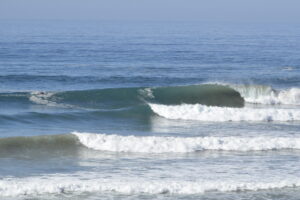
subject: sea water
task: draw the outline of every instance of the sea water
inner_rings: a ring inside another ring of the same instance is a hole
[[[204,22],[149,22],[85,21],[23,21],[1,20],[0,28],[0,199],[175,199],[198,199],[271,200],[299,199],[300,194],[300,24],[251,24]]]

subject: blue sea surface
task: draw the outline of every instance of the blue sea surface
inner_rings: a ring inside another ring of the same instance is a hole
[[[226,199],[245,200],[264,199],[268,200],[299,199],[300,189],[300,24],[261,24],[186,22],[73,21],[26,21],[0,20],[0,199]]]

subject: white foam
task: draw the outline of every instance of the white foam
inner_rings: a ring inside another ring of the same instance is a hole
[[[40,104],[50,106],[58,106],[58,104],[54,102],[49,100],[55,93],[51,92],[45,92],[33,91],[35,92],[31,92],[30,95],[29,100],[37,104]]]
[[[274,108],[247,108],[249,107],[239,108],[222,107],[208,106],[197,104],[167,105],[153,104],[149,104],[152,110],[157,114],[168,119],[198,120],[201,121],[296,121],[300,120],[300,109]]]
[[[36,104],[39,104],[48,106],[53,107],[70,108],[74,108],[85,109],[78,106],[71,105],[63,103],[60,103],[54,102],[58,100],[56,97],[54,97],[56,93],[54,92],[46,92],[34,91],[30,93],[30,95],[29,100]]]
[[[151,88],[145,88],[143,89],[139,89],[139,94],[143,96],[141,97],[144,97],[148,99],[148,98],[151,99],[155,98],[153,94],[153,92]]]
[[[252,191],[272,189],[277,189],[289,187],[300,187],[300,179],[290,180],[282,180],[275,182],[261,182],[257,181],[251,182],[227,181],[206,181],[208,180],[194,181],[154,180],[132,179],[134,180],[106,179],[99,178],[97,179],[83,179],[70,176],[62,176],[56,175],[56,177],[38,177],[18,178],[0,179],[0,196],[5,197],[32,195],[76,193],[91,192],[119,193],[128,195],[139,194],[185,194],[183,195],[200,194],[205,192],[214,191],[226,192],[233,191]]]
[[[295,105],[300,105],[300,88],[292,88],[284,90],[275,90],[268,86],[258,85],[227,85],[230,87],[238,91],[245,100],[246,102],[250,103],[269,104],[273,105],[274,104]]]
[[[170,137],[148,136],[131,136],[109,135],[103,134],[83,133],[73,132],[72,134],[76,135],[81,143],[85,146],[92,149],[104,151],[121,152],[155,153],[188,152],[192,152],[204,150],[215,150],[238,151],[247,151],[289,149],[300,149],[300,138],[280,137]]]

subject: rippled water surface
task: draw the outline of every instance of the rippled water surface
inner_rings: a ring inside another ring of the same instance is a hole
[[[117,22],[83,21],[2,21],[0,32],[0,199],[6,199],[195,199],[271,200],[299,199],[300,177],[300,29],[299,24],[246,24],[190,22]]]

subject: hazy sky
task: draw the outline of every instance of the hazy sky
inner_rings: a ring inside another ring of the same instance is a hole
[[[175,20],[232,21],[273,21],[300,22],[300,0],[0,0],[0,19],[82,19],[105,20]]]

